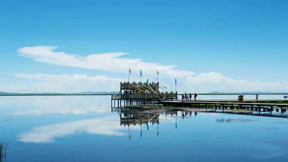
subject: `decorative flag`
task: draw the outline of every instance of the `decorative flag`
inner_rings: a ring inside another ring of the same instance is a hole
[[[175,85],[177,85],[177,79],[175,77]]]
[[[142,70],[140,70],[140,77],[142,77]]]
[[[158,84],[159,82],[158,77],[159,73],[158,69],[157,71],[157,79],[156,77]]]
[[[131,74],[131,69],[129,67],[129,74]]]

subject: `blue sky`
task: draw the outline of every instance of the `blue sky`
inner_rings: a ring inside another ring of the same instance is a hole
[[[133,70],[132,76],[137,80],[139,73],[139,69],[143,70],[144,78],[156,78],[153,74],[159,68],[161,82],[173,88],[174,78],[179,78],[179,91],[203,92],[212,91],[288,91],[286,66],[288,43],[288,2],[284,0],[250,0],[234,1],[230,0],[174,1],[162,0],[146,1],[124,0],[120,1],[112,0],[99,1],[95,0],[60,0],[38,1],[2,0],[0,4],[0,91],[38,92],[43,91],[60,91],[117,90],[117,82],[127,78],[128,69],[123,64],[119,70],[115,69],[117,60],[104,68],[95,67],[97,63],[101,67],[106,58],[99,58],[82,62],[76,60],[63,63],[63,60],[68,61],[70,56],[85,57],[93,54],[122,52],[127,54],[118,57],[124,59],[120,62]],[[41,48],[36,55],[31,56],[31,51],[27,51],[23,54],[19,50],[25,47],[31,47],[32,51],[36,47],[45,47],[47,46],[58,46],[45,56],[41,54]],[[54,58],[51,63],[51,55],[59,55],[58,51],[68,54],[60,58]],[[130,59],[142,59],[134,65]],[[171,70],[168,65],[179,65]],[[92,65],[87,67],[81,66],[77,63]],[[82,79],[74,76],[79,74]]]

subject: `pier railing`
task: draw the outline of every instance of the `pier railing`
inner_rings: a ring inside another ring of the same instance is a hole
[[[177,99],[177,94],[175,93],[171,93],[155,94],[143,94],[145,93],[141,94],[137,94],[137,93],[135,94],[122,94],[112,95],[112,100],[131,100],[138,99],[147,100],[151,99],[164,100],[173,100]]]

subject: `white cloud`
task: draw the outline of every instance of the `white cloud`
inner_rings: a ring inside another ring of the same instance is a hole
[[[108,53],[94,54],[86,56],[86,57],[70,54],[63,52],[57,52],[54,50],[58,47],[52,46],[36,46],[34,47],[27,47],[21,48],[17,51],[23,56],[31,58],[35,61],[58,65],[73,67],[92,69],[105,71],[109,72],[113,72],[128,73],[128,69],[131,68],[133,72],[137,72],[137,75],[141,69],[145,74],[154,76],[157,70],[163,75],[174,78],[174,77],[179,78],[189,76],[194,74],[194,72],[181,70],[176,69],[177,65],[162,65],[158,63],[149,62],[145,62],[140,59],[133,59],[125,57],[126,58],[122,57],[128,54],[121,52],[112,53]]]
[[[38,127],[34,128],[30,131],[20,134],[18,140],[22,142],[42,143],[46,143],[53,142],[55,138],[62,138],[68,135],[72,135],[72,134],[85,132],[91,134],[107,135],[114,136],[122,136],[127,134],[121,131],[128,129],[119,125],[119,116],[111,116],[109,117],[108,117],[93,119],[77,121],[69,122],[58,124],[54,124],[41,127]],[[139,127],[135,126],[131,126],[131,129],[136,129]]]
[[[288,82],[284,80],[285,81],[277,82],[262,82],[256,81],[238,80],[232,79],[224,76],[220,73],[211,72],[209,73],[201,73],[195,76],[190,76],[186,78],[186,84],[187,88],[192,89],[193,89],[193,91],[203,92],[220,91],[231,92],[252,91],[258,91],[277,92],[281,92],[288,91]]]
[[[132,78],[136,75],[138,75],[140,68],[151,82],[154,80],[156,70],[160,70],[160,82],[173,89],[174,91],[174,78],[178,78],[178,83],[177,88],[178,92],[201,92],[222,91],[229,92],[252,91],[265,91],[269,92],[282,91],[288,91],[288,85],[287,81],[270,82],[266,82],[242,80],[233,79],[225,76],[220,73],[213,72],[207,73],[200,73],[197,75],[191,71],[178,70],[175,65],[162,65],[158,63],[149,62],[145,62],[140,59],[133,59],[125,57],[127,53],[110,53],[94,54],[83,57],[63,52],[57,52],[55,51],[57,47],[51,46],[37,46],[33,47],[25,47],[18,50],[19,53],[23,56],[31,58],[36,61],[65,66],[92,69],[127,74],[129,68],[131,68],[133,73],[131,80],[139,81],[139,78]],[[0,84],[0,91],[17,92],[70,92],[93,91],[119,91],[119,81],[126,81],[127,77],[117,78],[99,75],[95,76],[79,75],[78,74],[72,75],[25,74],[14,74],[17,78],[25,79],[29,81],[21,80],[21,82],[15,85]],[[143,81],[147,80],[143,77]]]
[[[15,74],[13,75],[19,78],[31,81],[26,83],[25,80],[18,84],[14,85],[0,85],[1,91],[14,92],[73,92],[94,91],[119,91],[119,82],[126,79],[115,78],[99,75],[95,76],[79,75],[78,74],[72,75],[52,75],[44,74],[38,73],[40,74]]]
[[[114,78],[100,75],[94,76],[81,75],[77,74],[73,75],[65,75],[31,74],[13,74],[17,77],[23,79],[22,82],[16,85],[0,85],[0,91],[17,92],[72,92],[95,91],[119,91],[119,82],[128,80],[125,77],[124,79],[118,78]],[[232,79],[222,75],[221,73],[209,72],[211,73],[200,73],[197,75],[179,79],[178,82],[177,88],[179,92],[195,92],[199,93],[204,92],[220,91],[227,92],[241,92],[245,91],[249,92],[254,91],[279,92],[288,92],[288,81],[270,82],[251,81],[245,80],[240,80]],[[162,79],[161,83],[169,83],[168,81],[169,79]],[[170,79],[170,85],[167,86],[173,87],[174,80]],[[139,80],[139,78],[132,78],[131,81],[135,80]],[[30,82],[25,82],[26,79]]]

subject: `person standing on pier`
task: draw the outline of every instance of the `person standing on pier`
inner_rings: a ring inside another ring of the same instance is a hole
[[[188,96],[187,98],[187,93],[185,91],[185,98],[186,102],[187,100]]]
[[[195,92],[194,96],[194,100],[195,102],[197,98],[197,94]]]
[[[256,100],[258,100],[259,95],[257,93],[256,96]]]
[[[192,94],[190,92],[189,95],[190,101],[192,98]]]

